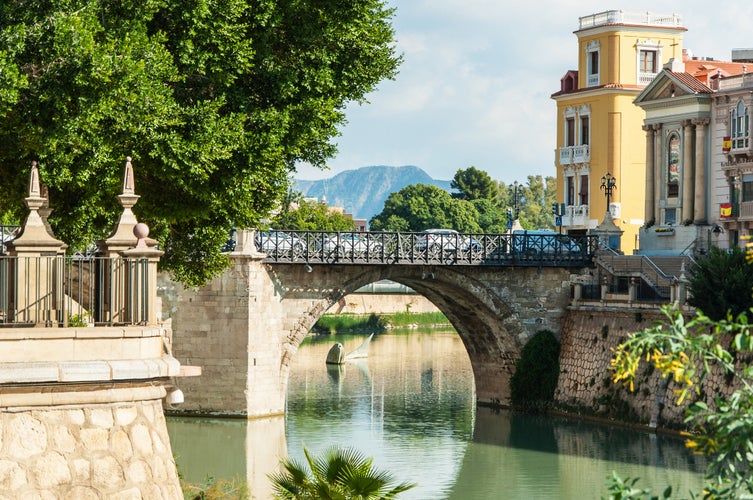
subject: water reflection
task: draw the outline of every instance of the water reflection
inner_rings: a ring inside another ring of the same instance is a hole
[[[453,332],[424,332],[412,330],[378,335],[372,341],[368,358],[341,366],[325,365],[326,354],[333,342],[342,342],[347,352],[359,346],[364,336],[335,336],[307,339],[296,354],[291,368],[286,418],[257,421],[168,419],[169,429],[180,472],[191,481],[201,481],[208,473],[216,477],[247,475],[255,498],[268,498],[270,489],[265,475],[276,468],[280,456],[287,452],[296,459],[303,460],[303,446],[318,454],[333,445],[354,447],[374,459],[375,467],[392,472],[399,481],[419,482],[419,486],[400,497],[406,499],[569,499],[600,498],[605,492],[604,481],[614,468],[624,476],[642,477],[642,486],[661,491],[667,484],[684,494],[701,489],[704,467],[678,440],[571,420],[530,416],[476,407],[470,361],[458,336]]]

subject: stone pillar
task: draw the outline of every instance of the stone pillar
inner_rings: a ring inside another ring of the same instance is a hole
[[[696,119],[692,121],[696,128],[695,169],[695,189],[694,212],[694,224],[703,224],[707,222],[706,203],[707,205],[706,194],[707,190],[706,181],[706,126],[710,120],[707,119]]]
[[[126,264],[121,257],[121,252],[134,248],[138,244],[138,239],[134,234],[134,229],[138,223],[137,219],[132,210],[141,196],[135,194],[134,174],[131,157],[127,157],[123,178],[122,193],[116,197],[123,209],[113,232],[108,238],[97,242],[99,253],[105,259],[100,259],[98,270],[99,275],[97,282],[101,288],[113,292],[104,295],[98,311],[99,321],[114,324],[131,322],[132,318],[128,317],[129,308],[126,290],[130,288],[128,273],[133,271]],[[145,242],[149,248],[156,246],[156,241],[146,237]]]
[[[606,299],[607,294],[609,289],[608,283],[608,279],[605,275],[602,279],[601,292],[601,300],[603,303]]]
[[[681,273],[679,278],[678,287],[678,294],[677,298],[679,306],[683,306],[687,301],[687,288],[689,281],[685,273],[685,265],[684,261],[681,265]]]
[[[582,298],[582,289],[583,285],[580,280],[573,282],[573,303],[578,303]]]
[[[628,303],[631,304],[637,300],[638,280],[636,277],[631,277],[629,285],[629,292]]]
[[[653,178],[654,190],[654,195],[653,199],[654,203],[654,211],[653,209],[655,223],[658,225],[661,221],[660,201],[662,198],[662,194],[661,190],[662,186],[662,177],[661,177],[664,166],[663,155],[663,137],[661,124],[656,124],[652,126],[655,132],[654,137],[654,174]]]
[[[64,291],[63,287],[64,253],[67,246],[51,234],[39,212],[46,204],[46,199],[42,196],[37,163],[32,161],[30,174],[29,191],[25,203],[29,211],[26,221],[17,237],[7,244],[10,256],[15,257],[9,261],[11,269],[8,275],[9,304],[8,319],[12,322],[41,326],[56,326],[63,321],[62,312]]]
[[[677,223],[683,223],[687,220],[692,220],[694,217],[694,200],[695,194],[694,173],[693,164],[694,166],[693,145],[693,126],[690,120],[684,120],[683,125],[684,136],[683,143],[683,158],[682,167],[683,171],[682,192],[682,205],[681,218]]]
[[[133,230],[138,242],[134,248],[120,252],[121,256],[126,260],[124,268],[126,270],[124,314],[129,323],[138,324],[156,325],[158,321],[158,313],[156,305],[157,289],[157,266],[160,258],[165,252],[147,246],[146,240],[150,231],[144,223],[137,223]]]
[[[654,197],[655,155],[654,148],[655,144],[654,131],[653,126],[649,125],[645,125],[641,128],[646,132],[646,185],[645,198],[644,221],[656,220],[656,216],[654,210]]]

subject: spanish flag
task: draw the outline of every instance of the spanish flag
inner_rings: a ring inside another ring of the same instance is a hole
[[[731,149],[731,138],[728,136],[724,136],[722,142],[722,148],[724,153],[728,153]]]
[[[720,204],[720,217],[723,218],[728,218],[732,216],[732,204],[730,203],[724,203]]]

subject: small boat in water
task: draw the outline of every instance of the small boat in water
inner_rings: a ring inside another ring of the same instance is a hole
[[[368,357],[368,348],[369,344],[372,339],[374,334],[371,334],[357,349],[346,355],[343,345],[339,342],[334,344],[329,351],[326,358],[326,364],[336,364],[340,365],[349,360]]]

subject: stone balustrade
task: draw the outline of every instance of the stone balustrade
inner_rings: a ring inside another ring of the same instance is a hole
[[[157,321],[156,266],[162,253],[148,237],[148,228],[137,221],[131,209],[138,199],[133,190],[133,172],[128,158],[122,194],[117,198],[124,208],[113,236],[99,243],[99,262],[92,261],[91,270],[80,265],[71,270],[64,256],[66,245],[54,237],[41,209],[46,205],[36,164],[32,164],[29,194],[25,201],[30,215],[14,239],[5,243],[8,251],[0,265],[0,294],[0,312],[5,328],[0,328],[0,499],[31,498],[89,499],[112,498],[183,499],[163,412],[163,401],[173,388],[172,379],[185,373],[171,353],[171,334]],[[87,323],[82,318],[93,321],[87,326],[68,326]],[[96,276],[93,270],[107,271]]]

